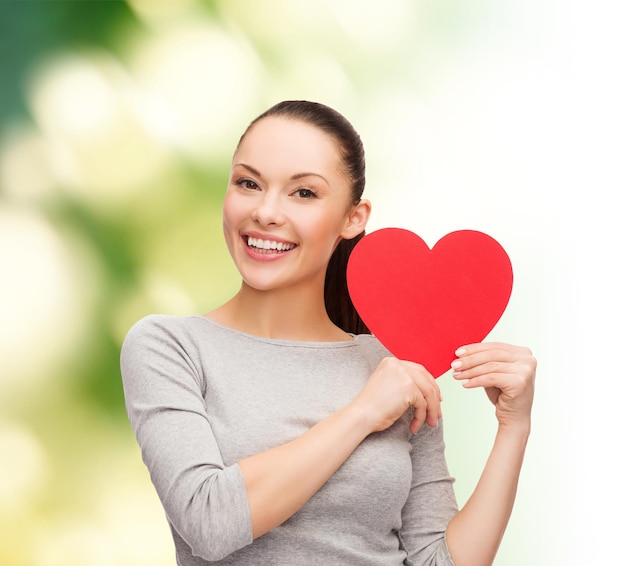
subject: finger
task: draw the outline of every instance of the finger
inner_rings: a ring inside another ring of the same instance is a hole
[[[537,365],[532,355],[528,348],[514,346],[498,343],[492,343],[477,351],[473,350],[463,353],[450,364],[453,369],[453,377],[458,380],[461,379],[466,379],[482,373],[493,373],[501,370],[509,374],[514,367],[520,364],[529,366]]]
[[[413,414],[414,414],[410,427],[411,432],[414,434],[419,430],[425,421],[427,416],[427,407],[425,399],[421,397],[415,401]]]
[[[461,346],[454,352],[458,359],[462,359],[479,354],[488,355],[489,352],[498,352],[502,355],[509,357],[522,358],[532,357],[533,355],[531,350],[524,346],[520,346],[499,342],[488,342],[486,343],[478,343]]]
[[[421,427],[421,423],[417,420],[415,418],[411,421],[409,429],[412,434],[416,434],[418,432]]]
[[[502,389],[508,385],[510,377],[510,374],[501,374],[494,373],[490,374],[483,374],[473,377],[467,377],[461,380],[463,387],[468,389],[479,388],[493,388]]]
[[[442,398],[441,391],[435,379],[422,365],[410,362],[405,366],[410,370],[409,373],[414,382],[420,397],[413,405],[420,408],[419,416],[420,422],[420,427],[425,421],[432,427],[436,427],[438,423],[438,419],[442,416],[441,406]],[[424,407],[425,413],[422,413],[422,401],[425,403]]]
[[[438,423],[438,420],[441,416],[441,402],[440,391],[436,383],[433,380],[428,382],[420,387],[420,391],[424,399],[425,405],[425,417],[424,419],[430,427],[436,427]]]
[[[467,388],[472,388],[483,387],[487,389],[492,388],[496,388],[510,395],[515,396],[532,386],[534,379],[534,369],[525,363],[517,363],[513,364],[502,364],[499,370],[486,373],[474,373],[478,368],[464,372],[463,386]]]
[[[495,342],[481,342],[462,345],[458,347],[455,353],[458,357],[468,354],[472,354],[493,349],[513,350],[520,349],[527,349],[527,348],[507,343],[494,341]]]
[[[511,375],[521,370],[518,364],[514,362],[507,362],[490,360],[480,364],[463,369],[464,368],[455,369],[452,375],[455,380],[466,380],[476,378],[483,376],[506,375]]]
[[[427,401],[427,412],[426,421],[431,428],[438,426],[438,421],[441,416],[441,402],[439,394],[438,388],[432,389],[426,399]]]
[[[432,428],[437,428],[439,420],[442,416],[441,410],[435,411],[427,409],[425,413],[421,408],[414,408],[414,417],[410,424],[410,431],[414,434],[416,434],[425,422]]]
[[[536,360],[528,348],[502,349],[504,350],[494,348],[493,350],[485,351],[454,360],[451,365],[453,368],[453,379],[462,380],[473,378],[481,375],[500,374],[510,375],[517,373],[530,376],[534,374],[536,367]]]

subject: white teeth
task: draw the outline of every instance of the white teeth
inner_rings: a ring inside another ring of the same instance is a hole
[[[249,247],[253,247],[266,250],[287,251],[296,246],[292,244],[260,239],[251,237],[247,237],[247,244]]]

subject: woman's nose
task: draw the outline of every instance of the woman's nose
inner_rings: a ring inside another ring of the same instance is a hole
[[[265,191],[261,196],[254,210],[252,216],[254,221],[263,226],[278,225],[283,223],[285,219],[283,208],[281,202],[280,195],[276,195]]]

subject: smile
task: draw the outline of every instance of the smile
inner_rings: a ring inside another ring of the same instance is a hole
[[[296,247],[297,244],[272,241],[255,238],[248,236],[247,239],[247,243],[248,247],[253,248],[258,252],[265,253],[286,252]]]

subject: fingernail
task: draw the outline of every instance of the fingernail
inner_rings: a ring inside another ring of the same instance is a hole
[[[460,348],[455,351],[455,355],[460,356],[464,355],[466,353],[466,349],[462,347],[463,348]]]
[[[456,360],[451,363],[451,368],[456,369],[460,368],[462,364],[462,362],[458,360]]]

